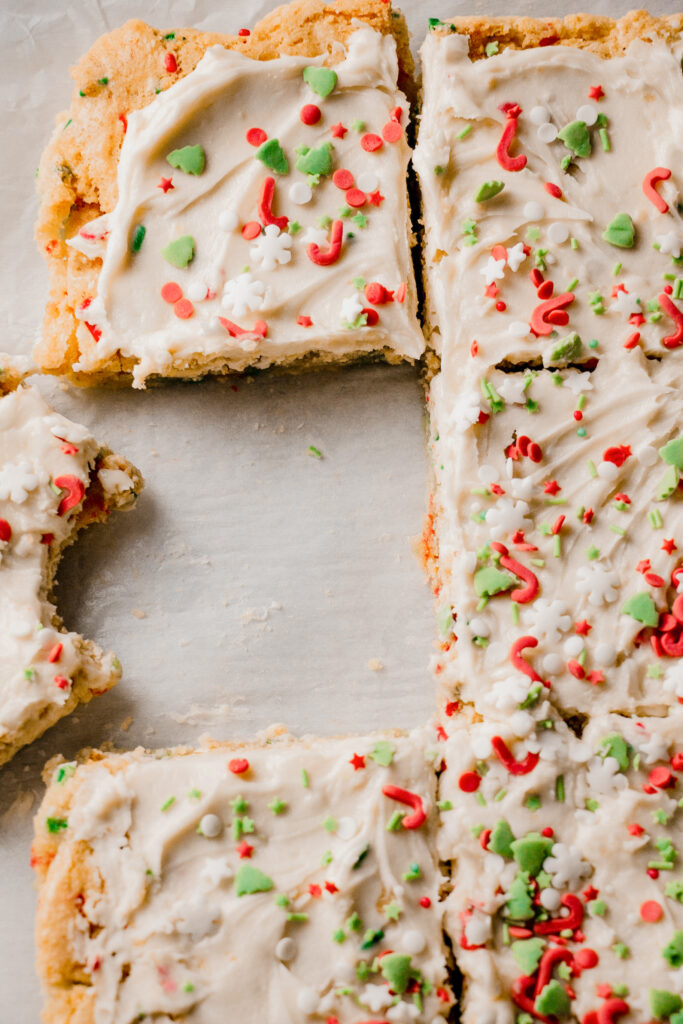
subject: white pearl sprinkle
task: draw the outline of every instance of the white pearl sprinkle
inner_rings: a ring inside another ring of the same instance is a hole
[[[538,201],[530,201],[525,204],[523,211],[525,219],[535,221],[540,220],[544,217],[545,211],[543,206]]]
[[[486,620],[480,617],[475,617],[470,621],[469,625],[473,635],[485,638],[490,635],[490,626],[486,621]]]
[[[199,281],[192,281],[187,288],[187,297],[194,302],[198,302],[203,300],[206,298],[207,288],[203,282]]]
[[[540,126],[537,133],[540,141],[546,143],[550,143],[556,139],[558,134],[558,131],[556,127],[550,123],[547,123]]]
[[[379,178],[372,172],[361,172],[358,176],[356,184],[359,190],[367,193],[375,191],[379,185]]]
[[[549,675],[558,673],[562,670],[564,663],[561,657],[555,653],[548,653],[543,659],[542,665],[545,673]]]
[[[416,955],[423,951],[426,945],[426,940],[422,932],[412,929],[405,932],[402,938],[402,946],[405,951],[412,955]]]
[[[239,222],[237,214],[234,210],[224,210],[219,215],[218,222],[219,226],[223,231],[228,232],[234,231],[237,227]]]
[[[579,120],[584,121],[587,126],[591,126],[595,124],[597,120],[599,112],[598,108],[593,104],[587,104],[580,106],[576,113],[576,119]]]
[[[548,888],[541,890],[540,897],[539,896],[541,904],[546,910],[553,911],[557,910],[561,904],[561,894],[556,890],[552,888]]]
[[[217,815],[209,813],[202,817],[199,824],[201,832],[206,838],[215,838],[223,831],[223,823]]]
[[[297,1003],[298,1007],[304,1014],[311,1015],[316,1012],[319,1002],[318,995],[311,989],[302,989],[297,996]]]
[[[551,242],[558,244],[566,242],[569,236],[569,226],[564,222],[558,221],[550,224],[548,228],[548,236]]]
[[[599,642],[595,647],[593,654],[596,662],[602,666],[608,667],[614,664],[616,660],[616,650],[611,644],[604,642]]]
[[[646,445],[638,449],[635,454],[638,461],[645,467],[651,467],[658,461],[658,453],[654,446]]]
[[[550,116],[548,110],[543,106],[539,106],[532,107],[528,115],[529,119],[534,125],[539,126],[550,121]]]
[[[306,205],[312,198],[313,193],[311,187],[305,182],[296,182],[291,185],[288,193],[290,201],[297,205]]]
[[[598,476],[602,479],[610,482],[615,480],[619,474],[619,469],[614,462],[607,461],[603,461],[598,464],[597,469]]]
[[[277,943],[275,952],[276,956],[280,961],[285,962],[292,960],[296,954],[297,950],[297,946],[293,939],[288,937],[284,937]]]
[[[570,657],[575,657],[579,655],[583,649],[584,645],[583,639],[579,636],[573,636],[568,638],[564,645],[565,654]]]

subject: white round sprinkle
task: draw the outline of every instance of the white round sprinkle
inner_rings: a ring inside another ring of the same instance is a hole
[[[313,193],[311,187],[305,182],[295,182],[290,186],[289,193],[289,199],[297,205],[306,205],[312,198]]]
[[[608,667],[614,664],[616,660],[616,650],[611,644],[604,642],[599,642],[594,649],[594,657],[596,662],[602,666]]]
[[[548,228],[548,236],[551,242],[558,244],[566,242],[569,236],[569,226],[564,222],[558,221],[550,224]]]
[[[296,954],[297,950],[297,946],[293,939],[288,937],[284,937],[277,943],[275,952],[277,957],[280,961],[285,962],[292,960]]]
[[[579,636],[571,636],[564,644],[564,650],[568,657],[573,658],[578,656],[583,649],[584,645],[583,639]]]
[[[535,221],[540,220],[544,217],[545,213],[544,207],[538,201],[530,201],[525,204],[523,211],[524,216],[527,220],[531,220]]]
[[[636,451],[636,458],[644,467],[651,467],[658,461],[658,452],[652,445],[645,445]]]
[[[198,302],[203,300],[206,298],[207,288],[203,282],[197,280],[190,283],[187,289],[187,297],[194,302]]]
[[[206,838],[215,838],[223,831],[223,824],[221,820],[217,815],[209,813],[202,817],[199,824],[201,832]]]
[[[354,836],[357,830],[357,825],[355,820],[350,817],[343,817],[338,820],[336,835],[343,840],[349,840]]]
[[[522,738],[527,736],[535,730],[536,723],[531,715],[524,711],[518,710],[511,715],[510,720],[511,727],[515,735]]]
[[[379,178],[372,172],[363,172],[357,176],[356,186],[362,191],[367,193],[375,191],[379,185]]]
[[[576,111],[576,120],[584,121],[587,126],[591,126],[595,124],[597,120],[599,112],[598,108],[593,104],[584,104]]]
[[[224,231],[229,232],[233,231],[238,227],[239,221],[237,214],[234,210],[224,210],[219,215],[218,222],[220,228]]]
[[[402,946],[405,951],[412,955],[416,955],[423,951],[426,945],[426,941],[424,935],[418,930],[411,929],[405,932],[402,938]]]
[[[529,111],[528,118],[534,125],[539,126],[546,123],[550,120],[549,112],[546,107],[538,105],[534,107]]]
[[[544,657],[542,664],[544,672],[550,675],[558,673],[563,670],[564,663],[561,657],[555,653],[550,653]]]
[[[486,621],[486,620],[480,617],[474,617],[469,624],[471,630],[474,635],[486,638],[490,635],[490,626]]]
[[[355,969],[352,965],[344,962],[339,962],[334,969],[334,977],[336,981],[343,982],[351,982],[357,980]]]
[[[558,132],[557,128],[549,122],[539,127],[537,133],[540,141],[546,143],[551,143],[557,138]]]
[[[302,989],[297,996],[297,1003],[298,1007],[304,1014],[311,1015],[318,1009],[319,999],[318,995],[312,989]]]
[[[508,333],[515,337],[524,337],[529,334],[530,328],[528,323],[517,321],[512,321],[508,327]]]
[[[619,469],[613,462],[607,461],[603,461],[597,465],[597,471],[598,475],[601,479],[612,482],[619,476]]]
[[[561,904],[561,894],[556,890],[552,888],[548,888],[541,890],[540,897],[539,896],[541,904],[546,910],[553,911],[557,910]]]

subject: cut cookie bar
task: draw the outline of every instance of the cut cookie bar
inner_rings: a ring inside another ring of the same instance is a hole
[[[435,22],[423,47],[424,103],[415,161],[423,193],[427,311],[435,349],[461,366],[466,357],[481,368],[505,362],[550,362],[560,336],[572,331],[571,359],[586,362],[597,352],[637,348],[663,357],[683,344],[681,257],[683,242],[679,170],[683,157],[681,53],[682,14],[657,19],[640,10],[618,21],[582,15],[559,20],[457,18],[445,23]]]
[[[411,67],[404,22],[382,0],[358,0],[332,5],[305,0],[280,9],[243,37],[217,36],[186,30],[163,34],[136,21],[98,40],[75,69],[76,93],[41,161],[38,237],[49,263],[53,288],[36,357],[44,371],[65,374],[82,383],[130,378],[140,387],[150,375],[191,377],[308,360],[341,360],[378,352],[393,360],[418,358],[423,350],[411,260],[411,230],[406,188],[408,100],[398,87],[399,65]]]
[[[35,388],[20,384],[21,373],[2,360],[7,369],[0,378],[0,389],[9,388],[0,401],[0,617],[3,638],[0,647],[0,765],[10,759],[17,750],[42,734],[53,723],[117,683],[121,670],[113,653],[104,654],[94,643],[64,629],[50,594],[60,555],[83,526],[106,519],[112,509],[129,509],[143,486],[140,474],[131,464],[98,444],[85,428],[52,411]]]
[[[447,920],[457,962],[464,973],[464,1023],[513,1022],[521,1015],[540,1020],[579,1020],[586,1024],[620,1020],[675,1020],[682,1007],[683,912],[677,859],[681,839],[679,799],[681,712],[677,709],[670,718],[640,720],[609,716],[594,719],[581,740],[563,734],[561,726],[519,739],[513,725],[496,731],[491,725],[457,726],[446,746],[447,769],[441,777],[441,802],[453,805],[442,812],[441,855],[452,860],[453,888],[447,903]]]
[[[109,755],[93,752],[84,763],[57,766],[37,818],[33,862],[39,874],[38,964],[46,995],[45,1022],[90,1024],[147,1018],[215,1024],[226,1019],[281,1024],[326,1020],[347,1024],[372,1020],[396,1024],[443,1021],[453,1001],[448,990],[438,893],[441,880],[435,849],[436,744],[423,732],[295,741],[272,733],[265,742],[247,746],[218,745],[206,750]]]
[[[672,363],[651,361],[635,351],[617,359],[602,358],[593,373],[574,368],[506,373],[492,368],[480,378],[446,368],[433,379],[430,392],[435,498],[428,543],[437,598],[442,646],[438,667],[446,701],[457,695],[493,715],[531,707],[545,694],[564,713],[594,714],[603,711],[662,711],[683,696],[680,583],[683,542],[683,500],[678,483],[683,464],[678,376],[672,373]]]

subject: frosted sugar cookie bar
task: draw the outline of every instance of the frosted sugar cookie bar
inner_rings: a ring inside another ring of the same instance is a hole
[[[37,234],[51,272],[51,295],[36,356],[44,372],[65,374],[82,383],[130,379],[139,387],[150,377],[191,377],[301,361],[342,360],[380,352],[390,360],[416,359],[424,348],[417,319],[406,176],[410,150],[405,137],[410,105],[397,83],[411,67],[402,18],[381,0],[350,0],[332,5],[304,0],[279,9],[246,33],[231,38],[182,29],[164,34],[134,21],[98,40],[74,70],[75,94],[43,157],[38,181],[41,203]]]
[[[612,349],[625,356],[637,348],[664,358],[683,344],[681,249],[683,245],[679,169],[683,155],[681,53],[682,14],[657,19],[640,10],[617,21],[584,15],[552,20],[459,18],[434,24],[423,47],[424,102],[415,161],[423,193],[427,303],[433,343],[445,360],[470,361],[475,366],[550,363],[562,337],[566,356],[581,363]]]
[[[105,521],[111,510],[131,508],[142,487],[141,475],[129,462],[99,444],[85,428],[52,411],[36,388],[21,383],[22,373],[12,366],[11,357],[0,357],[6,369],[0,378],[0,388],[9,388],[0,399],[0,615],[2,638],[0,646],[0,765],[62,717],[115,684],[120,676],[120,665],[112,653],[104,654],[93,642],[65,629],[55,607],[51,589],[62,550],[74,540],[79,530],[92,522]]]
[[[383,1020],[392,1024],[444,1021],[453,1000],[448,990],[438,894],[441,878],[434,849],[437,818],[435,802],[437,746],[425,732],[297,741],[276,735],[250,746],[110,755],[94,752],[82,763],[56,766],[37,819],[33,858],[40,880],[38,927],[39,970],[46,992],[45,1022],[102,1022],[147,1017],[210,1024],[229,1018],[245,1022],[278,1022]]]
[[[681,714],[678,709],[671,718],[640,720],[615,716],[595,717],[580,741],[551,718],[532,729],[522,713],[503,727],[489,724],[456,725],[446,746],[447,769],[440,779],[443,826],[439,841],[441,855],[452,860],[453,889],[447,900],[447,920],[456,960],[464,974],[463,1019],[465,1024],[537,1019],[543,1021],[580,1021],[584,1024],[621,1020],[679,1020],[682,1003],[683,926],[682,883],[678,862],[680,843]]]

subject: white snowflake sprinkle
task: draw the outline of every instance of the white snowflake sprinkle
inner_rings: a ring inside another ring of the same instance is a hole
[[[544,637],[551,642],[559,639],[561,634],[569,629],[572,621],[565,603],[560,600],[549,601],[539,597],[527,611],[525,617],[530,627],[531,633],[539,638]]]
[[[302,237],[302,243],[306,246],[314,243],[320,247],[326,247],[328,244],[328,231],[325,229],[310,226]]]
[[[586,595],[590,604],[597,607],[615,601],[617,597],[617,589],[619,585],[619,578],[617,573],[598,563],[593,563],[578,568],[576,588],[579,593]]]
[[[384,1008],[391,1004],[393,999],[387,987],[382,985],[378,985],[368,984],[359,992],[358,996],[359,1002],[363,1005],[368,1007],[373,1013],[377,1013]]]
[[[250,250],[250,256],[253,261],[260,264],[264,270],[274,270],[279,265],[288,264],[292,256],[291,250],[292,238],[288,233],[282,233],[276,224],[270,224],[265,229],[264,233],[256,238]]]
[[[678,660],[667,669],[662,681],[664,691],[673,695],[678,698],[683,697],[683,660]]]
[[[449,416],[449,425],[455,427],[457,432],[462,433],[469,429],[473,424],[477,423],[482,410],[480,393],[475,389],[463,394],[459,394],[456,398]]]
[[[491,536],[494,540],[520,530],[528,529],[530,525],[527,515],[530,506],[524,501],[516,501],[506,498],[501,498],[494,507],[489,508],[486,514],[486,522],[490,529]]]
[[[16,504],[22,504],[27,498],[29,493],[38,486],[39,480],[31,464],[25,460],[20,461],[6,465],[0,472],[0,500],[10,500]]]
[[[607,794],[616,789],[627,787],[627,780],[620,770],[618,761],[613,757],[609,756],[604,758],[596,757],[589,762],[587,780],[591,790],[599,794]]]
[[[556,843],[552,849],[552,855],[545,860],[543,867],[553,878],[553,888],[560,888],[567,887],[574,889],[580,885],[582,880],[592,873],[592,866],[582,859],[580,851],[576,848],[562,843]]]
[[[627,316],[641,312],[641,306],[636,296],[629,292],[620,289],[609,307],[610,311],[614,311]]]
[[[503,382],[497,387],[497,391],[506,403],[512,404],[525,405],[527,400],[526,388],[527,380],[525,376],[518,374],[507,374]]]
[[[650,764],[660,760],[666,759],[668,755],[668,748],[666,740],[654,733],[636,744],[637,748],[644,758],[646,763]]]
[[[656,236],[656,241],[659,246],[660,252],[664,254],[668,254],[677,259],[680,258],[681,250],[681,241],[675,230],[668,233]]]
[[[262,309],[265,302],[265,283],[254,279],[250,272],[245,272],[226,282],[223,289],[223,296],[221,302],[222,307],[237,317],[241,317],[250,312]]]

